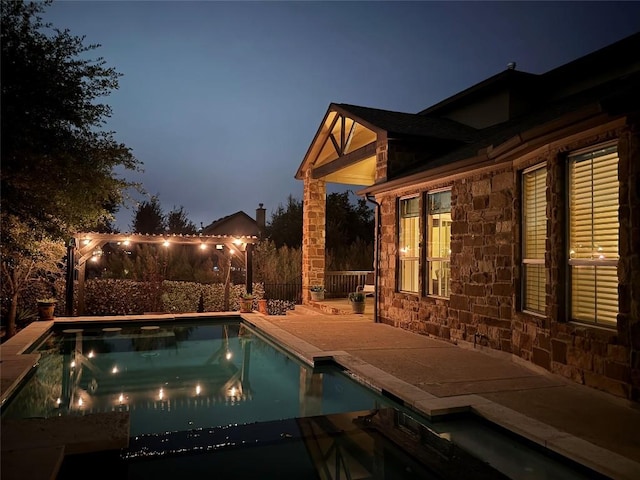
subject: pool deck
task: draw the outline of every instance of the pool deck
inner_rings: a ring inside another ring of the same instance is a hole
[[[458,345],[373,322],[371,299],[364,315],[350,314],[347,300],[326,300],[314,308],[298,307],[287,315],[265,316],[255,313],[241,315],[246,321],[283,345],[307,363],[334,361],[347,368],[364,382],[432,418],[452,412],[470,411],[611,478],[633,480],[640,478],[640,405],[569,381],[505,354],[469,344]],[[2,479],[26,478],[20,459],[39,457],[51,465],[28,478],[54,478],[67,442],[55,437],[48,443],[36,440],[28,429],[7,429],[4,421],[2,427]],[[50,328],[52,322],[36,322],[0,347],[2,375],[2,402],[37,360],[37,355],[21,355],[24,349]],[[115,445],[128,433],[124,424],[109,440]],[[179,319],[180,315],[152,316],[154,321]],[[106,318],[85,317],[59,320],[106,320]],[[118,317],[122,322],[144,317]],[[184,315],[193,319],[197,314]]]

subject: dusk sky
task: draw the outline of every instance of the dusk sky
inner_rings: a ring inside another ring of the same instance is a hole
[[[182,205],[196,226],[242,210],[253,217],[258,203],[264,203],[268,217],[290,194],[302,199],[302,182],[293,178],[331,101],[415,113],[505,69],[509,62],[516,61],[518,70],[539,74],[640,31],[640,2],[221,2],[57,1],[48,8],[43,18],[59,28],[69,28],[74,35],[86,35],[85,44],[99,43],[103,46],[93,53],[121,73],[120,88],[105,100],[114,110],[108,126],[143,164],[144,174],[125,173],[128,180],[141,182],[149,195],[158,195],[165,210]],[[116,226],[122,231],[129,231],[134,209],[121,209]],[[335,186],[328,191],[343,191],[345,186]]]

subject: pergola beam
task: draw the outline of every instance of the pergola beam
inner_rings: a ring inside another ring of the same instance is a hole
[[[159,235],[118,233],[114,234],[87,232],[80,232],[75,235],[69,245],[68,252],[66,293],[67,303],[73,303],[73,287],[74,271],[78,271],[78,314],[84,314],[84,286],[86,262],[93,256],[96,249],[100,249],[107,243],[121,244],[125,246],[144,243],[163,245],[166,241],[171,245],[191,245],[198,246],[203,245],[217,249],[218,244],[234,250],[244,251],[244,259],[246,270],[246,288],[248,293],[252,293],[253,273],[251,268],[253,245],[258,242],[258,236],[206,235],[195,234],[193,235],[173,234]],[[72,315],[72,309],[67,306],[66,315]],[[72,253],[74,246],[77,251]],[[240,247],[244,244],[244,250]],[[73,259],[77,256],[77,260]]]

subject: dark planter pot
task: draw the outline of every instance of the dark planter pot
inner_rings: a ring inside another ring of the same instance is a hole
[[[365,310],[365,302],[361,302],[351,301],[351,304],[353,313],[359,314],[363,314]]]
[[[38,310],[39,320],[43,321],[54,320],[54,314],[56,302],[38,302]]]

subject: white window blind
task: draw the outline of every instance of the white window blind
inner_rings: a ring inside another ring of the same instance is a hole
[[[442,191],[428,194],[427,199],[428,206],[427,213],[427,287],[428,294],[446,297],[450,296],[450,267],[451,213],[451,191]]]
[[[398,287],[400,291],[418,293],[419,251],[419,197],[411,197],[413,198],[401,199],[399,205],[399,233],[398,240],[399,266]]]
[[[522,262],[523,266],[522,309],[544,314],[546,303],[546,292],[545,257],[547,230],[546,205],[546,166],[542,165],[523,172],[522,185],[523,200],[522,205],[523,222],[522,235]]]
[[[619,226],[618,217],[619,201],[618,158],[616,146],[612,146],[587,153],[571,156],[569,164],[569,262],[571,278],[571,317],[577,320],[608,324],[615,324],[618,311],[618,286],[617,271]]]

